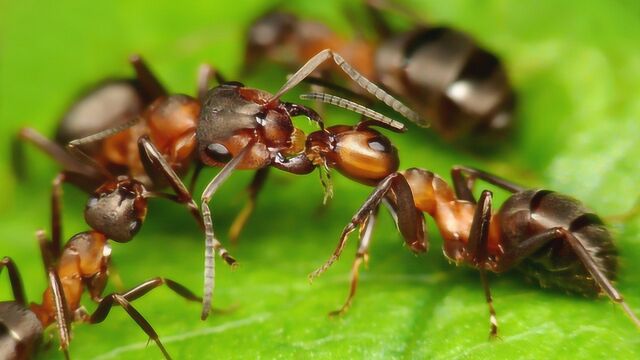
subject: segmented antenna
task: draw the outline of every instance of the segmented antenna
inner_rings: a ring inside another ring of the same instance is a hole
[[[406,126],[402,123],[379,113],[371,109],[359,104],[341,97],[325,93],[309,93],[300,95],[300,98],[306,100],[316,100],[336,106],[340,107],[347,110],[355,112],[375,121],[382,123],[400,131],[406,131]]]

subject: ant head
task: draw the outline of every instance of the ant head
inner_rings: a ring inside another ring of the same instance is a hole
[[[259,140],[259,144],[253,147],[252,151],[245,158],[238,168],[258,168],[268,163],[269,155],[266,146],[260,144],[275,136],[269,131],[278,124],[291,124],[290,118],[284,110],[280,111],[280,102],[269,103],[270,94],[260,90],[248,88],[239,83],[225,83],[208,91],[204,100],[197,128],[196,135],[198,146],[198,156],[203,163],[210,166],[221,166],[225,164],[241,151],[250,141]],[[278,134],[289,139],[293,129],[292,125],[286,134]]]
[[[146,215],[147,207],[147,203],[144,194],[144,188],[141,182],[128,178],[120,178],[116,181],[110,181],[102,185],[90,198],[85,209],[85,221],[95,230],[106,235],[106,237],[118,242],[129,242],[141,227]]]
[[[265,57],[270,59],[281,60],[288,59],[282,55],[287,52],[287,48],[294,46],[294,40],[295,32],[298,20],[294,15],[286,13],[274,11],[270,12],[256,20],[250,27],[247,34],[247,44],[245,56],[245,71],[250,70],[258,62]],[[289,58],[296,55],[294,49],[289,49]]]
[[[325,164],[336,169],[346,176],[356,181],[370,185],[374,185],[391,173],[397,171],[399,164],[397,150],[384,135],[365,125],[348,126],[344,125],[328,127],[325,131],[317,131],[308,136],[306,146],[307,156],[317,165]]]
[[[200,109],[200,102],[190,96],[178,94],[160,98],[150,105],[146,111],[144,117],[150,130],[149,136],[154,144],[162,153],[169,154],[175,154],[175,158],[169,159],[173,162],[185,162],[189,161],[196,146],[196,140],[194,136],[195,130],[197,126]]]

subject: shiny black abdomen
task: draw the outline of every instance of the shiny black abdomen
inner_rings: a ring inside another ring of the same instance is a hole
[[[598,216],[576,199],[547,190],[529,190],[515,194],[504,203],[499,212],[502,242],[506,253],[532,236],[556,227],[561,227],[571,232],[582,244],[595,261],[600,270],[611,280],[615,279],[617,271],[617,253],[610,234]],[[541,286],[558,288],[570,292],[593,296],[600,294],[600,289],[567,242],[558,239],[545,245],[533,254],[517,263],[517,268],[529,277],[538,281]]]

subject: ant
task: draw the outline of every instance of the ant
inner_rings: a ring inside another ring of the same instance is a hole
[[[451,262],[468,265],[479,270],[490,315],[490,336],[497,337],[498,325],[486,272],[502,273],[517,268],[544,287],[554,287],[573,293],[594,297],[603,292],[614,302],[620,305],[636,326],[640,327],[640,321],[612,284],[617,272],[617,252],[610,235],[600,218],[576,199],[552,191],[540,189],[528,189],[499,177],[474,168],[458,166],[452,168],[453,189],[439,176],[427,170],[412,168],[401,172],[397,171],[398,158],[396,150],[382,135],[356,126],[352,129],[327,129],[330,135],[315,139],[315,153],[327,164],[344,173],[343,163],[367,154],[367,168],[385,169],[381,172],[363,173],[358,177],[348,174],[353,180],[376,187],[342,231],[338,245],[328,261],[309,275],[311,281],[327,270],[341,255],[349,235],[359,227],[360,237],[356,257],[352,266],[350,292],[343,306],[329,315],[342,315],[349,309],[356,292],[361,262],[367,262],[371,237],[381,201],[388,207],[407,245],[415,253],[426,252],[428,248],[423,211],[434,219],[442,237],[444,254]],[[478,179],[513,193],[497,212],[493,213],[492,192],[484,189],[477,202],[472,192],[475,183]],[[374,153],[363,139],[369,139],[389,143],[388,147]]]
[[[131,302],[145,295],[155,288],[164,285],[186,300],[200,302],[200,298],[182,285],[170,279],[159,277],[150,279],[123,293],[113,293],[103,296],[109,271],[111,249],[104,234],[93,230],[74,235],[59,252],[57,258],[51,251],[55,245],[47,238],[43,231],[38,231],[37,235],[48,280],[48,286],[43,295],[42,304],[27,304],[20,275],[17,267],[11,258],[5,256],[0,262],[0,273],[7,267],[14,300],[0,302],[0,356],[4,359],[27,359],[34,355],[42,339],[44,330],[55,322],[58,330],[61,348],[68,360],[69,356],[68,349],[71,337],[71,322],[82,322],[94,324],[104,321],[113,306],[121,306],[137,324],[158,346],[166,359],[171,359],[154,329],[148,322],[133,306]],[[80,305],[81,296],[86,291],[97,305],[95,311],[90,314]]]
[[[146,215],[148,198],[164,198],[186,206],[200,227],[204,227],[198,208],[179,176],[188,170],[196,144],[194,134],[200,109],[200,101],[187,95],[168,95],[160,83],[146,66],[140,57],[134,56],[131,61],[137,73],[137,79],[104,81],[75,103],[63,118],[56,139],[63,139],[84,134],[87,130],[83,126],[90,114],[89,110],[106,112],[97,115],[102,121],[98,132],[68,141],[67,148],[47,139],[32,129],[25,128],[19,133],[22,139],[34,144],[61,164],[64,169],[54,178],[52,195],[53,211],[52,251],[55,256],[61,247],[60,227],[62,186],[67,181],[91,194],[84,212],[86,222],[96,231],[117,242],[129,242],[140,229]],[[204,93],[213,74],[208,66],[203,66],[198,78],[199,93]],[[163,193],[155,190],[168,184],[176,194]],[[149,104],[143,109],[129,106],[134,103]],[[225,261],[230,264],[236,263],[230,255],[225,255]],[[151,93],[156,99],[149,103]]]
[[[326,61],[331,60],[359,86],[405,117],[417,123],[424,123],[420,116],[367,79],[358,72],[337,53],[329,49],[325,49],[314,56],[285,82],[283,86],[273,95],[262,90],[249,88],[238,82],[227,82],[208,90],[202,101],[202,108],[196,132],[198,157],[204,165],[223,167],[206,187],[201,196],[201,211],[205,227],[205,277],[202,319],[207,318],[214,286],[214,251],[219,249],[220,243],[215,237],[209,203],[221,184],[226,181],[234,170],[245,169],[258,170],[250,187],[250,203],[254,202],[270,167],[294,174],[308,174],[319,167],[322,182],[325,187],[325,197],[330,194],[330,181],[327,170],[335,164],[325,157],[319,155],[316,150],[319,139],[332,138],[331,128],[325,129],[322,118],[313,110],[302,105],[279,101],[280,97],[305,79]],[[327,94],[312,94],[303,96],[304,99],[317,100],[330,103],[360,114],[368,119],[356,127],[364,131],[372,126],[378,126],[399,132],[406,131],[404,124],[388,118],[372,110],[348,100]],[[352,157],[345,153],[340,165],[348,177],[360,178],[362,173],[376,173],[386,168],[369,167],[368,154]],[[321,129],[307,136],[293,125],[292,117],[305,116],[317,123]],[[370,148],[374,155],[378,151],[392,151],[386,138],[372,136],[367,139],[357,139],[365,142],[360,145]],[[381,180],[387,173],[380,173],[381,177],[375,180]]]
[[[364,38],[346,39],[320,23],[301,19],[292,14],[276,11],[272,11],[256,20],[248,30],[246,53],[246,71],[250,71],[260,58],[267,58],[294,67],[321,49],[331,48],[344,55],[346,59],[367,77],[404,99],[425,118],[430,120],[435,130],[446,140],[476,140],[502,138],[512,125],[515,102],[515,96],[506,71],[498,57],[482,47],[469,35],[459,30],[442,26],[430,26],[419,20],[410,10],[379,0],[367,0],[365,4],[376,30],[378,39],[374,41],[368,41]],[[403,32],[393,31],[382,12],[386,9],[398,11],[414,21],[414,29]],[[329,88],[337,88],[334,84],[315,78],[307,82]],[[324,77],[329,74],[329,69],[321,69],[320,74]]]

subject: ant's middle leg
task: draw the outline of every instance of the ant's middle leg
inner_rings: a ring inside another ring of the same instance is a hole
[[[489,308],[490,320],[490,337],[493,338],[497,337],[498,329],[498,323],[488,280],[488,275],[486,269],[486,262],[488,258],[487,248],[488,244],[489,229],[492,215],[492,193],[486,189],[481,195],[474,214],[468,240],[465,246],[465,253],[471,257],[471,262],[479,269],[485,295],[485,298]],[[470,200],[463,198],[465,200],[475,202],[472,196]]]
[[[259,193],[262,189],[269,173],[269,167],[263,167],[255,172],[254,176],[247,190],[249,197],[244,208],[241,211],[234,220],[229,231],[229,236],[232,244],[236,244],[239,236],[241,232],[255,208],[256,200]]]
[[[327,270],[340,256],[346,244],[349,234],[353,232],[357,227],[364,223],[374,209],[377,208],[385,196],[389,195],[390,204],[398,215],[395,219],[398,227],[406,242],[413,251],[418,252],[424,252],[427,248],[427,242],[425,238],[424,219],[416,208],[410,186],[402,174],[398,173],[394,173],[389,175],[380,182],[343,230],[338,244],[329,260],[319,268],[309,275],[311,281]]]
[[[138,82],[142,88],[142,92],[146,102],[151,102],[156,99],[167,95],[168,93],[164,87],[147,65],[140,55],[131,55],[129,62],[134,68]]]

